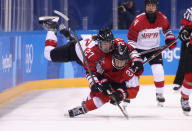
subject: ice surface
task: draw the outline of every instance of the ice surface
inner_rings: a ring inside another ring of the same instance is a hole
[[[56,89],[36,91],[24,94],[24,95],[6,104],[0,106],[0,131],[67,131],[124,131],[192,131],[192,113],[188,116],[183,115],[182,111],[180,107],[180,93],[175,93],[172,89],[173,85],[166,85],[165,91],[165,95],[166,101],[164,107],[158,107],[155,97],[155,87],[150,85],[145,86],[141,86],[139,93],[136,99],[132,100],[130,104],[128,105],[127,110],[129,116],[129,120],[126,120],[120,111],[118,107],[110,104],[106,104],[100,108],[96,110],[80,116],[73,118],[68,118],[67,110],[80,105],[82,100],[85,100],[89,92],[89,88],[76,88]],[[192,96],[190,99],[192,100]]]

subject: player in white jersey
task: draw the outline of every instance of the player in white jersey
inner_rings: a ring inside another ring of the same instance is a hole
[[[175,40],[175,37],[171,31],[170,25],[166,16],[162,13],[157,11],[158,7],[158,0],[144,0],[145,6],[145,13],[143,13],[137,16],[132,23],[128,33],[128,43],[135,47],[138,52],[140,52],[148,50],[160,46],[160,31],[162,31],[165,36],[165,43],[167,44]],[[163,95],[164,91],[163,92],[164,84],[164,72],[163,65],[162,56],[161,54],[155,58],[149,62],[149,63],[151,67],[154,78],[154,83],[156,87],[156,95],[157,101],[160,106],[162,106],[165,101],[165,99]],[[152,56],[156,51],[140,56],[144,59],[145,57],[148,58]],[[176,43],[168,49],[172,50],[175,46],[176,48]]]

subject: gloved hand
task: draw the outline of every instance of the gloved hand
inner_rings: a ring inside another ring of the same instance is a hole
[[[97,96],[101,94],[102,92],[102,90],[101,90],[103,87],[103,85],[99,83],[94,83],[96,84],[90,85],[91,87],[91,93],[95,96]]]
[[[192,30],[187,26],[186,26],[182,28],[179,33],[179,39],[184,42],[186,43],[190,41],[190,35],[192,32]]]
[[[143,65],[142,60],[141,58],[137,58],[136,60],[133,60],[132,65],[131,67],[133,71],[134,71],[136,76],[138,76],[142,75],[144,69]]]
[[[111,104],[116,105],[118,103],[119,104],[123,100],[128,97],[128,92],[123,90],[123,89],[118,89],[116,91],[112,92],[112,95],[111,96],[112,96],[112,99],[110,101]],[[113,98],[115,98],[113,99]],[[114,99],[116,99],[114,100]],[[116,102],[118,102],[116,103]]]
[[[168,44],[172,43],[175,39],[175,36],[174,35],[170,35],[166,37],[168,38],[165,39],[165,43]],[[171,50],[177,46],[177,42],[176,42],[170,46],[169,49],[170,50]]]
[[[102,86],[102,91],[104,95],[109,96],[111,94],[112,90],[109,82],[102,83],[103,87]]]
[[[60,34],[64,35],[67,39],[69,41],[74,41],[76,43],[75,39],[72,35],[69,29],[67,29],[67,28],[64,24],[60,24],[59,28],[60,32]]]

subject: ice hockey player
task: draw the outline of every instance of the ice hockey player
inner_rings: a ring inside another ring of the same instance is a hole
[[[190,8],[188,8],[184,14],[184,15],[181,22],[182,26],[180,31],[179,33],[179,37],[182,42],[182,44],[186,44],[186,51],[184,61],[184,68],[185,73],[184,78],[181,89],[181,106],[183,111],[185,115],[189,115],[189,113],[191,110],[191,108],[189,104],[189,96],[192,91],[192,7]]]
[[[57,46],[57,37],[56,33],[58,29],[58,17],[48,16],[50,17],[45,16],[47,17],[40,17],[39,22],[48,31],[45,43],[44,55],[46,59],[50,61],[57,62],[66,62],[75,61],[81,65],[83,65],[86,70],[86,76],[91,85],[92,84],[92,80],[88,72],[88,70],[86,64],[84,63],[82,54],[79,47],[77,43],[72,36],[69,31],[65,28],[60,29],[60,33],[64,34],[64,35],[69,41],[68,43],[62,46],[58,47]],[[98,34],[91,39],[84,39],[80,41],[80,43],[83,49],[86,58],[93,74],[94,81],[98,81],[98,79],[95,75],[96,69],[96,63],[108,54],[110,54],[118,44],[117,40],[120,39],[113,36],[112,32],[109,29],[105,28],[104,29],[100,29]],[[99,86],[97,83],[95,86]]]
[[[130,44],[139,52],[145,51],[160,46],[160,33],[161,29],[162,31],[165,36],[165,43],[167,44],[175,40],[175,37],[171,31],[170,26],[170,25],[166,16],[162,13],[158,11],[157,12],[158,6],[158,0],[144,0],[145,9],[145,13],[143,13],[137,16],[132,23],[127,36],[128,36],[128,44]],[[149,62],[149,63],[151,67],[154,78],[154,83],[156,87],[156,99],[158,103],[159,106],[163,106],[163,104],[165,101],[165,99],[163,95],[164,91],[164,73],[162,56],[161,54],[155,58]],[[148,58],[157,52],[155,50],[154,52],[148,53],[141,56],[144,60],[145,57]],[[176,47],[176,43],[169,48],[170,50]]]
[[[114,41],[118,43],[119,43],[117,48],[115,50],[112,55],[108,55],[97,64],[97,71],[96,75],[98,79],[96,82],[97,82],[99,88],[95,88],[95,86],[91,82],[90,87],[91,91],[89,95],[86,100],[82,102],[82,105],[77,107],[70,110],[69,111],[69,116],[72,117],[82,114],[84,114],[88,112],[96,109],[100,107],[106,103],[110,101],[110,103],[115,104],[116,104],[114,100],[110,95],[111,93],[118,103],[127,98],[129,99],[133,99],[136,97],[139,90],[139,79],[138,77],[142,74],[143,70],[143,63],[142,65],[143,60],[139,57],[138,53],[133,49],[133,47],[124,42],[121,38],[119,38]]]
[[[58,29],[58,23],[57,25],[58,20],[56,18],[58,17],[41,17],[40,21],[39,21],[43,26],[47,28],[48,32],[47,33],[45,44],[44,54],[45,58],[49,60],[49,61],[58,62],[66,62],[75,61],[80,65],[84,64],[82,53],[81,54],[80,48],[77,43],[74,39],[70,34],[68,30],[67,29],[59,31],[64,34],[64,35],[71,40],[68,43],[63,45],[64,46],[57,47],[57,37],[56,33]],[[107,54],[112,52],[115,46],[113,40],[114,42],[114,38],[112,32],[108,29],[100,29],[98,35],[93,38],[95,39],[84,39],[80,41],[80,43],[83,49],[85,55],[88,62],[91,67],[92,71],[94,71],[95,65],[96,62]]]

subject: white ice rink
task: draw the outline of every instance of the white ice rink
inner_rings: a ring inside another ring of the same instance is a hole
[[[108,104],[105,105],[99,109],[88,113],[88,114],[79,116],[74,118],[69,118],[67,115],[67,110],[80,105],[82,100],[84,100],[89,93],[89,88],[75,88],[57,89],[36,91],[24,94],[24,95],[4,105],[0,106],[0,131],[192,131],[192,111],[190,116],[184,116],[181,110],[180,105],[180,94],[173,92],[172,85],[166,85],[165,92],[166,103],[164,107],[157,107],[155,96],[155,90],[154,86],[141,86],[140,91],[136,99],[131,101],[131,102],[128,106],[127,111],[129,116],[129,120],[126,120],[120,111],[118,107]],[[192,96],[191,99],[192,102]]]

